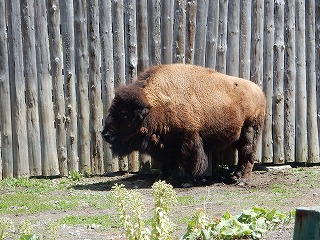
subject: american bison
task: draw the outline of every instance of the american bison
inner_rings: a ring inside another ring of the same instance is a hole
[[[170,64],[151,67],[139,75],[137,81],[127,85],[121,86],[116,90],[114,98],[105,121],[105,125],[102,134],[104,139],[110,143],[114,154],[118,156],[124,156],[134,151],[138,151],[149,154],[160,166],[163,178],[169,177],[172,169],[180,165],[193,177],[201,175],[208,168],[208,159],[205,152],[214,149],[223,149],[231,145],[238,149],[238,165],[233,177],[235,179],[246,178],[250,176],[254,164],[258,138],[261,134],[264,123],[266,104],[265,96],[261,89],[251,81],[219,73],[211,69],[198,66],[183,64]]]

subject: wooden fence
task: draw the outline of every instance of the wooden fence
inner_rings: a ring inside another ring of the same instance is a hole
[[[140,170],[137,164],[138,153],[134,153],[127,159],[113,159],[110,148],[103,143],[101,136],[102,124],[113,96],[114,88],[121,84],[133,81],[139,72],[150,65],[178,62],[208,66],[222,72],[252,80],[263,87],[267,97],[267,114],[265,128],[259,150],[258,159],[264,163],[282,164],[289,162],[312,164],[319,163],[319,125],[320,53],[320,0],[197,0],[111,0],[65,0],[31,0],[15,1],[0,1],[0,121],[1,141],[0,178],[13,177],[67,175],[70,170],[86,171],[96,174],[128,169],[132,171]],[[147,156],[139,156],[145,167],[151,161]]]

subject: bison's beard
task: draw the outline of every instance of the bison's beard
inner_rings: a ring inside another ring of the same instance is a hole
[[[148,144],[146,136],[142,134],[137,134],[128,138],[121,138],[111,143],[110,142],[111,146],[112,152],[114,156],[123,157],[124,157],[128,155],[134,151],[139,151],[143,153],[148,153]]]

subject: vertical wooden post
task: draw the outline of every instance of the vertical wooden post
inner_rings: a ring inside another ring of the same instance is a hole
[[[147,0],[138,0],[137,3],[137,23],[138,27],[137,28],[139,37],[138,42],[138,72],[140,72],[146,69],[149,65],[149,61],[148,42],[148,18],[147,9],[148,9],[147,5]]]
[[[95,173],[96,169],[92,170],[95,166],[91,166],[90,157],[90,129],[89,125],[90,121],[90,102],[88,101],[89,91],[89,83],[88,68],[89,64],[88,49],[88,44],[87,23],[88,25],[87,16],[87,1],[82,0],[74,2],[74,25],[76,34],[75,35],[75,52],[76,64],[75,68],[76,72],[77,91],[78,107],[78,123],[79,129],[82,129],[78,132],[79,142],[78,140],[79,156],[79,169],[81,173],[85,173],[85,171],[89,171]]]
[[[320,101],[320,96],[319,92],[320,88],[320,1],[318,0],[317,0],[315,6],[315,21],[316,19],[315,26],[315,37],[316,35],[315,42],[315,52],[316,50],[315,59],[316,72],[317,92],[317,102],[319,103]],[[318,127],[318,135],[320,139],[320,127]],[[320,103],[319,105],[318,103],[317,111],[320,112]],[[318,118],[318,126],[320,126],[320,118]]]
[[[296,47],[296,92],[297,96],[296,101],[296,147],[295,158],[297,163],[307,163],[308,153],[307,128],[307,102],[306,79],[306,71],[305,40],[305,0],[295,0],[296,18],[296,44],[300,47]]]
[[[124,32],[124,7],[123,0],[113,0],[113,12],[112,10],[113,16],[113,20],[112,18],[113,26],[113,31],[114,61],[115,88],[116,87],[117,87],[121,84],[125,84],[125,65]]]
[[[101,71],[102,91],[103,107],[103,111],[104,117],[106,117],[114,95],[114,84],[115,86],[114,77],[114,70],[113,47],[112,20],[112,6],[111,1],[100,1],[100,25],[101,47]],[[118,159],[113,157],[111,149],[109,143],[104,143],[104,164],[106,172],[114,172],[119,171],[119,163]]]
[[[295,101],[296,97],[295,88],[296,73],[295,56],[295,3],[290,0],[285,0],[285,27],[286,31],[285,44],[285,63],[284,86],[285,101],[284,108],[285,113],[284,124],[284,150],[285,158],[286,162],[295,162]]]
[[[129,1],[125,1],[125,11],[126,35],[125,33],[126,39],[126,53],[127,57],[126,72],[128,80],[128,83],[130,83],[137,79],[138,71],[138,57],[137,28],[137,13],[136,8],[137,10],[136,1],[134,0],[127,0]]]
[[[137,3],[138,8],[137,9],[137,14],[138,36],[139,34],[138,43],[138,71],[140,72],[146,69],[149,65],[148,41],[148,15],[147,13],[148,5],[146,0],[138,0]],[[150,156],[145,154],[141,154],[139,155],[140,159],[140,169],[142,169],[142,172],[150,172],[150,169],[152,160]]]
[[[239,63],[239,76],[245,79],[250,79],[250,66],[251,62],[250,58],[251,48],[251,18],[252,20],[251,11],[251,0],[243,0],[240,4],[240,41],[239,54],[240,58]]]
[[[227,69],[227,38],[228,30],[227,32],[228,24],[228,7],[229,3],[228,0],[219,0],[219,15],[218,36],[217,52],[216,59],[216,70],[222,73],[226,73]],[[229,156],[230,150],[224,151],[228,154],[225,157],[224,154],[220,152],[215,151],[217,152],[212,153],[212,156],[213,168],[217,167],[220,163],[225,163],[225,159],[229,158]],[[235,159],[234,158],[234,151],[231,151],[231,159]],[[234,162],[233,160],[231,161]]]
[[[284,99],[284,85],[283,81],[284,69],[284,51],[285,47],[284,42],[284,0],[280,0],[275,2],[275,27],[274,60],[274,91],[273,112],[274,110],[273,119],[274,124],[273,127],[274,153],[273,159],[275,164],[282,164],[285,162],[284,155]]]
[[[174,33],[174,45],[173,52],[174,50],[173,57],[173,62],[178,63],[185,63],[185,42],[186,22],[186,0],[176,0],[175,2]]]
[[[261,87],[263,86],[263,43],[264,9],[264,3],[258,0],[254,0],[252,3],[252,20],[251,55],[251,71],[250,69],[251,74],[250,79],[254,82]],[[257,152],[256,156],[258,161],[261,162],[262,158],[262,138],[260,138],[258,144]]]
[[[265,3],[265,9],[264,7],[265,12],[264,17],[265,21],[264,26],[264,59],[263,63],[264,81],[264,89],[266,96],[267,101],[267,105],[265,123],[264,131],[262,137],[263,141],[262,152],[262,163],[273,163],[273,149],[272,126],[273,113],[272,109],[273,89],[273,66],[274,62],[273,56],[274,34],[274,0],[266,0]]]
[[[148,12],[153,14],[148,14],[149,22],[149,30],[150,34],[149,35],[150,57],[150,65],[159,65],[161,62],[161,9],[161,0],[149,0],[148,3]]]
[[[315,61],[316,67],[316,71],[317,91],[317,100],[318,104],[320,101],[320,0],[316,0],[315,3],[315,17],[316,21],[315,26],[315,36],[316,44],[315,48],[316,52],[316,57]],[[318,135],[320,141],[320,127],[318,127]],[[318,105],[318,109],[317,107],[318,113],[320,113],[320,105],[319,103]],[[320,126],[320,119],[318,116],[318,126]]]
[[[125,33],[124,28],[124,4],[123,0],[113,0],[113,38],[114,56],[113,54],[114,60],[115,88],[126,82],[125,69],[125,47],[124,37]],[[119,158],[119,170],[124,171],[128,171],[128,161],[127,157]]]
[[[161,7],[162,11],[161,26],[161,36],[162,52],[161,50],[162,56],[162,63],[165,64],[172,63],[173,33],[173,23],[174,13],[173,15],[174,8],[174,4],[173,0],[165,0],[167,1],[162,1]]]
[[[23,62],[22,41],[21,24],[20,5],[19,1],[8,1],[8,20],[9,58],[9,63],[10,83],[12,98],[11,96],[12,110],[12,116],[13,154],[13,177],[25,177],[29,176],[28,142],[27,137],[26,116],[25,93],[25,80],[23,74]],[[8,171],[12,167],[8,166]]]
[[[75,84],[76,86],[75,69],[75,63],[74,40],[74,9],[72,1],[60,1],[61,11],[61,21],[62,39],[63,51],[64,75],[65,89],[66,111],[67,146],[68,158],[68,170],[71,171],[75,170],[79,170],[78,148],[77,125],[77,116],[76,97]]]
[[[27,114],[28,147],[29,161],[29,171],[32,176],[37,176],[41,175],[41,146],[39,120],[38,93],[37,70],[36,54],[35,41],[35,25],[34,20],[35,18],[34,13],[36,9],[34,0],[28,0],[26,1],[21,1],[22,27],[22,32],[23,36],[22,40],[23,46],[24,75],[26,84],[26,92]]]
[[[296,209],[296,213],[294,229],[294,233],[293,240],[304,240],[319,239],[320,237],[320,206],[316,206],[314,207],[300,207]]]
[[[35,23],[37,49],[36,47],[37,68],[37,72],[39,92],[39,100],[41,144],[42,172],[42,176],[54,176],[59,174],[57,151],[56,144],[56,137],[54,127],[54,117],[52,97],[52,79],[50,75],[50,60],[48,36],[47,21],[47,17],[46,0],[35,0],[35,19],[38,19]]]
[[[53,87],[53,96],[55,117],[56,137],[59,167],[60,176],[68,176],[67,156],[66,141],[65,118],[65,109],[64,86],[64,80],[62,76],[62,60],[60,28],[60,9],[59,0],[48,0],[48,6],[49,42],[51,62],[51,68]]]
[[[6,18],[6,1],[0,1],[0,65],[0,120],[1,142],[1,148],[2,158],[0,161],[0,179],[5,178],[13,177],[13,156],[12,147],[13,149],[12,140],[12,134],[11,103],[10,94],[9,71],[7,35],[6,32],[7,31]]]
[[[226,53],[226,73],[233,76],[239,77],[239,56],[240,38],[243,36],[239,36],[240,30],[240,1],[233,1],[228,3],[228,23],[227,21],[228,26],[227,28],[228,50]],[[237,164],[237,152],[235,148],[231,147],[226,149],[221,157],[223,164],[231,166]]]
[[[209,0],[208,12],[207,29],[206,49],[205,66],[209,67],[214,69],[216,66],[216,59],[218,40],[218,30],[219,18],[216,16],[219,16],[219,0]]]
[[[306,67],[307,91],[307,116],[308,138],[308,163],[312,163],[312,164],[320,162],[319,155],[319,147],[318,128],[317,117],[318,119],[317,108],[317,89],[315,61],[315,51],[316,47],[315,42],[315,0],[306,0],[306,31],[305,35],[306,37]]]
[[[219,72],[224,73],[226,73],[226,68],[227,48],[227,33],[228,13],[228,0],[219,0],[219,17],[218,36],[219,36],[218,41],[218,47],[216,64],[216,68]]]
[[[138,58],[137,27],[137,13],[136,8],[137,10],[136,1],[134,0],[125,1],[125,9],[126,15],[125,13],[126,33],[125,35],[126,39],[126,53],[127,57],[126,74],[128,79],[128,83],[134,82],[137,78],[138,70]],[[139,156],[138,152],[134,152],[128,156],[128,170],[131,172],[139,172]]]
[[[194,64],[202,66],[206,65],[205,64],[206,38],[207,22],[208,10],[209,0],[205,0],[201,1],[198,1],[197,5],[196,26],[195,39],[194,60]]]
[[[102,166],[103,160],[103,145],[101,131],[102,133],[103,106],[102,107],[101,90],[100,67],[100,47],[99,24],[99,9],[98,0],[90,0],[88,4],[88,22],[89,56],[89,88],[90,110],[90,124],[91,146],[91,169],[94,174],[102,174],[104,167]]]
[[[186,47],[185,51],[186,51],[185,55],[186,59],[185,62],[191,64],[195,63],[194,62],[194,57],[195,37],[196,19],[197,3],[195,0],[190,0],[187,2],[186,11],[186,17],[187,21],[186,26]]]
[[[226,62],[227,64],[226,69],[226,73],[233,76],[239,77],[239,51],[240,35],[239,37],[240,29],[240,1],[234,1],[229,3],[228,8],[228,17],[229,19],[227,23],[228,25],[228,33],[227,31],[228,45],[229,49],[227,52],[227,58]]]

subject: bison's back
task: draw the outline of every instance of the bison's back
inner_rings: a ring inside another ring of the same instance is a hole
[[[233,126],[241,126],[246,119],[255,115],[259,112],[265,109],[265,100],[264,95],[260,88],[251,81],[222,74],[209,69],[193,65],[177,64],[163,65],[153,68],[145,76],[147,83],[144,91],[149,103],[155,111],[161,111],[166,116],[167,124],[179,128],[192,131],[196,130],[203,131],[210,135],[219,133],[228,129],[229,133]],[[234,133],[240,132],[239,127],[234,127]]]

